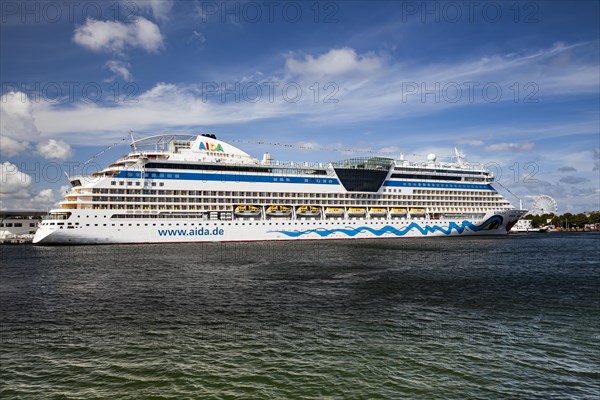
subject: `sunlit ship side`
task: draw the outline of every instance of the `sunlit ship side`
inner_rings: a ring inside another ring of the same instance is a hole
[[[465,162],[457,151],[456,162],[438,162],[433,154],[421,163],[378,157],[355,158],[333,163],[283,163],[272,160],[267,152],[261,161],[211,135],[160,135],[132,141],[132,152],[91,176],[71,177],[72,188],[61,203],[41,223],[32,242],[40,245],[68,244],[151,243],[328,239],[358,239],[506,234],[526,211],[514,208],[492,185],[493,175],[485,169]]]

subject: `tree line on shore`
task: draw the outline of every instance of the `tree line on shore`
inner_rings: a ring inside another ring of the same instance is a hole
[[[582,228],[586,225],[591,224],[600,224],[600,212],[594,212],[590,213],[581,213],[577,214],[567,213],[560,215],[551,214],[535,215],[525,215],[524,219],[532,220],[532,226],[536,228],[552,225],[556,227],[569,228]]]

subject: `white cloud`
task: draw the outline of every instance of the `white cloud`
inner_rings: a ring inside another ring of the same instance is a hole
[[[321,149],[322,146],[323,145],[315,141],[300,141],[295,143],[295,146],[304,150],[317,150]]]
[[[34,201],[48,204],[54,201],[55,197],[52,189],[42,189],[35,198]]]
[[[37,127],[33,112],[32,104],[27,95],[21,92],[8,92],[0,97],[0,154],[11,157],[24,151],[28,146],[28,141],[36,140],[39,136],[40,132]]]
[[[12,157],[26,150],[30,145],[26,142],[20,142],[9,137],[0,135],[0,155],[8,157]]]
[[[380,69],[383,64],[383,58],[370,54],[358,56],[354,49],[345,47],[340,49],[333,49],[315,58],[311,55],[306,55],[303,60],[297,60],[291,56],[287,58],[285,65],[287,71],[293,75],[308,75],[320,77],[327,77],[336,76],[349,73],[371,73]]]
[[[391,156],[395,156],[393,157],[399,158],[400,156],[404,151],[403,149],[397,146],[387,146],[377,150],[377,153],[384,155]]]
[[[16,92],[9,92],[1,96],[0,103],[0,155],[8,157],[13,157],[27,150],[32,142],[37,142],[40,138],[40,131],[36,124],[36,120],[34,117],[33,106],[26,93]],[[43,143],[37,143],[37,153],[48,159],[66,159],[72,156],[72,149],[66,142],[58,140],[50,139]]]
[[[168,19],[171,10],[174,4],[174,0],[138,0],[134,1],[130,0],[121,0],[125,7],[130,7],[133,3],[140,11],[147,12],[154,16],[158,20],[164,20]],[[128,8],[135,16],[135,9]]]
[[[564,166],[557,169],[558,172],[573,172],[577,171],[576,168],[569,166]]]
[[[11,138],[29,140],[38,137],[40,133],[36,125],[31,102],[26,94],[21,92],[9,92],[1,96],[0,101],[0,134]]]
[[[20,171],[16,165],[9,162],[0,163],[0,194],[3,200],[6,198],[26,198],[30,195],[28,191],[33,179],[28,175]]]
[[[462,100],[454,104],[443,100],[436,103],[431,95],[423,102],[420,95],[407,96],[403,87],[406,82],[426,82],[427,88],[434,87],[434,82],[498,82],[506,89],[502,101],[513,102],[513,93],[509,88],[515,81],[528,82],[527,70],[545,64],[551,56],[562,51],[576,51],[556,48],[551,48],[517,58],[513,56],[499,56],[462,61],[457,63],[407,67],[400,63],[393,64],[378,62],[379,68],[368,74],[347,73],[334,77],[338,86],[333,98],[338,99],[338,103],[323,102],[325,95],[332,92],[323,89],[324,80],[316,76],[301,76],[292,77],[303,89],[302,99],[296,103],[283,100],[282,87],[290,81],[267,72],[256,78],[254,84],[264,82],[276,82],[274,102],[269,99],[268,90],[264,86],[262,99],[256,102],[232,101],[233,96],[228,96],[228,102],[222,102],[219,94],[203,98],[203,88],[198,85],[176,85],[168,82],[160,83],[140,95],[137,103],[121,103],[109,106],[98,104],[80,104],[74,107],[62,107],[58,105],[41,105],[35,109],[38,126],[48,135],[57,136],[95,129],[91,134],[111,135],[121,138],[123,127],[133,127],[138,130],[155,131],[166,128],[234,124],[259,120],[301,118],[304,123],[344,126],[357,122],[380,121],[386,118],[395,120],[441,112],[453,107],[467,107],[484,103],[478,90],[474,102],[469,101],[468,89],[464,88]],[[484,146],[490,139],[481,137],[482,129],[494,131],[494,137],[502,137],[503,143],[492,144],[491,151],[525,151],[533,149],[531,142],[555,136],[563,136],[567,128],[570,135],[577,131],[586,134],[597,130],[597,119],[592,121],[572,122],[565,124],[541,124],[528,128],[527,132],[520,132],[514,124],[500,124],[495,127],[481,126],[456,130],[451,134],[447,131],[434,133],[418,139],[454,141],[460,138],[468,139],[470,145]],[[318,74],[368,70],[361,62],[370,57],[357,55],[353,49],[333,49],[320,56],[309,56],[304,60],[293,60],[294,71],[314,72]],[[555,92],[586,93],[593,89],[596,79],[581,85],[568,85]],[[339,58],[351,61],[342,64],[352,66],[327,69],[323,60],[335,53],[345,53]],[[555,77],[554,73],[540,76],[537,82],[540,88],[545,88]],[[318,101],[314,101],[314,92],[310,86],[320,81],[321,89]],[[569,76],[571,69],[560,68],[560,74]],[[553,93],[544,92],[545,98],[549,100]],[[400,145],[408,148],[410,140]],[[577,51],[587,51],[584,45]],[[495,104],[485,104],[489,108]]]
[[[167,100],[168,99],[173,100],[173,97],[187,96],[186,92],[177,86],[177,85],[160,82],[150,89],[140,95],[140,101],[148,100],[161,99]]]
[[[458,141],[458,144],[472,146],[476,147],[483,146],[484,142],[481,140],[462,140]]]
[[[201,46],[206,42],[206,38],[204,34],[201,32],[194,30],[190,39],[191,40],[199,42],[200,46]]]
[[[151,53],[157,52],[164,47],[164,39],[158,26],[152,22],[142,17],[138,17],[136,20],[128,24],[117,21],[99,21],[88,18],[84,24],[76,27],[73,38],[76,43],[93,51],[100,52],[109,52],[120,53],[129,47],[133,48],[137,47]]]
[[[66,160],[73,156],[73,151],[69,144],[61,140],[50,139],[44,143],[38,143],[36,153],[42,156],[47,159],[62,160]]]
[[[114,73],[119,76],[126,81],[131,81],[132,77],[127,64],[121,61],[115,60],[110,60],[105,64],[105,68],[106,67]]]
[[[579,184],[589,182],[590,180],[586,178],[582,177],[570,176],[565,176],[567,177],[563,177],[558,180],[562,183],[569,184]]]
[[[56,207],[62,198],[67,186],[61,187],[57,193],[52,189],[48,188],[37,191],[32,185],[33,181],[31,176],[19,170],[18,166],[9,162],[0,163],[0,209],[6,209],[10,210],[19,209],[44,210]]]
[[[535,143],[497,143],[487,146],[485,150],[490,151],[502,152],[506,151],[513,152],[525,152],[530,151],[535,148]]]

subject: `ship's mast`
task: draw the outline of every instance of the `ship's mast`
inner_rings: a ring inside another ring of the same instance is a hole
[[[129,134],[131,141],[131,145],[135,153],[136,151],[137,153],[137,148],[135,144],[135,141],[133,135],[133,131],[131,130],[130,129]]]
[[[464,153],[462,153],[456,148],[458,147],[454,147],[455,156],[457,161],[457,164],[461,166],[464,164],[463,157],[464,159]]]

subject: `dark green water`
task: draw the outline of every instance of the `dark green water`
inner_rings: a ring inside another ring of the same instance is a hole
[[[596,234],[532,234],[499,238],[456,238],[284,243],[71,247],[0,246],[1,344],[0,399],[187,398],[516,398],[563,399],[600,398],[600,236]]]

